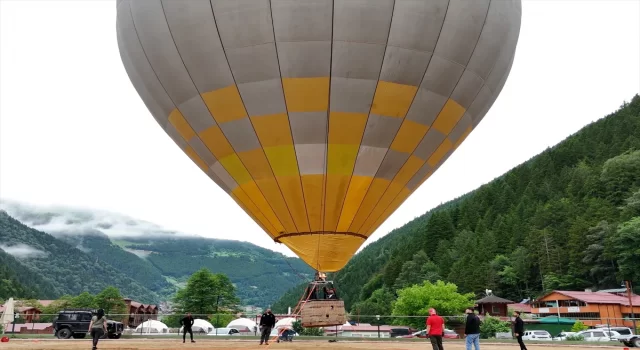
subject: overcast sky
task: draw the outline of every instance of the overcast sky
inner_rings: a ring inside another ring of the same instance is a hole
[[[67,1],[0,0],[0,197],[34,204],[74,206],[112,211],[156,223],[167,228],[209,237],[246,240],[267,248],[291,254],[284,246],[276,244],[170,140],[153,119],[131,84],[121,62],[117,46],[115,26],[116,1],[83,0]],[[514,64],[509,78],[501,94],[482,122],[443,166],[394,213],[367,242],[377,239],[430,209],[488,182],[592,122],[614,111],[640,91],[640,0],[564,1],[524,0],[521,32]]]

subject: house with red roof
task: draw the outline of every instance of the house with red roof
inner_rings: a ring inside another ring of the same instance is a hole
[[[580,319],[585,325],[594,326],[601,324],[608,324],[614,326],[622,326],[633,327],[631,319],[632,311],[636,318],[640,316],[640,296],[632,294],[631,300],[626,296],[620,294],[605,292],[594,292],[588,291],[554,291],[545,295],[533,302],[531,312],[541,317],[554,316],[565,318]]]
[[[147,304],[147,305],[140,303],[128,298],[123,298],[126,306],[126,314],[122,320],[123,324],[131,328],[135,328],[140,324],[148,320],[157,320],[158,313],[158,309],[157,305]]]
[[[19,315],[20,318],[16,321],[21,322],[31,323],[38,320],[42,311],[37,308],[28,306],[15,306],[14,309]],[[1,304],[0,309],[0,315],[5,311],[5,306]]]
[[[532,309],[531,305],[523,303],[513,303],[507,305],[508,309],[521,312],[521,314],[530,314],[532,313]]]

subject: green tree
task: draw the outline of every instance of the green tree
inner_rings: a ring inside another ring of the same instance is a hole
[[[624,220],[628,220],[632,218],[640,215],[640,190],[635,191],[630,197],[625,200],[626,204],[621,214],[621,218]]]
[[[354,304],[351,308],[351,313],[356,320],[361,323],[382,324],[391,322],[391,319],[383,317],[378,321],[374,316],[376,315],[387,316],[391,314],[392,309],[392,305],[395,300],[395,296],[392,290],[389,288],[384,287],[374,291],[368,299]]]
[[[374,276],[362,287],[362,290],[360,294],[360,298],[361,300],[365,300],[369,298],[373,293],[375,291],[380,288],[382,288],[384,283],[383,276],[382,274],[378,274]]]
[[[95,302],[98,308],[103,308],[106,314],[117,315],[123,315],[126,311],[126,305],[120,292],[118,288],[111,286],[109,286],[95,296]]]
[[[71,300],[71,306],[75,308],[89,308],[93,309],[98,307],[95,296],[94,296],[88,292],[84,292],[78,295]]]
[[[400,273],[395,281],[394,288],[401,289],[416,284],[420,284],[426,280],[433,282],[437,281],[440,277],[438,273],[438,267],[432,262],[424,251],[421,250],[413,256],[412,260],[404,263]]]
[[[583,255],[582,263],[590,267],[589,272],[593,285],[600,286],[605,286],[614,284],[617,280],[616,275],[616,266],[614,261],[607,255],[607,243],[615,233],[615,228],[610,226],[606,221],[600,221],[598,225],[589,229],[586,236],[587,240],[589,244],[586,248]]]
[[[209,318],[209,322],[215,327],[217,328],[221,328],[225,327],[232,321],[236,318],[234,313],[228,312],[224,312],[218,311],[218,314],[214,315],[213,315]]]
[[[640,150],[635,151],[630,151],[612,158],[608,160],[604,163],[601,178],[608,190],[608,197],[615,205],[622,204],[630,189],[640,187]]]
[[[193,274],[188,280],[185,287],[179,290],[174,299],[176,306],[175,310],[183,313],[190,312],[198,316],[210,315],[216,313],[216,308],[219,313],[225,309],[234,310],[239,303],[239,299],[235,296],[235,288],[226,275],[220,274],[213,274],[206,268],[202,268]]]
[[[579,332],[585,330],[586,330],[590,327],[587,326],[579,320],[577,320],[574,324],[571,329],[571,332]]]
[[[321,328],[317,327],[311,328],[307,328],[303,327],[300,320],[297,320],[292,323],[293,329],[294,331],[300,335],[309,336],[320,336],[324,335],[324,330]]]
[[[402,289],[397,291],[398,297],[393,306],[392,316],[427,316],[429,308],[435,308],[439,314],[444,316],[451,315],[458,315],[466,308],[474,304],[474,294],[460,294],[456,285],[451,283],[447,283],[440,281],[433,283],[426,281],[421,285],[416,285]],[[424,323],[424,319],[416,318],[410,318],[409,324],[415,327],[421,327]],[[402,323],[407,323],[407,320],[397,320]]]
[[[42,308],[42,313],[40,317],[40,322],[52,322],[59,312],[60,311],[66,308],[74,307],[73,304],[73,297],[69,295],[64,295],[47,306]]]
[[[617,257],[617,263],[619,268],[620,278],[627,280],[640,280],[640,269],[638,268],[640,265],[640,215],[620,225],[616,233],[611,240],[613,249]]]
[[[506,333],[511,331],[510,323],[506,321],[501,321],[498,317],[486,316],[480,326],[480,338],[485,339],[494,338],[496,333]]]

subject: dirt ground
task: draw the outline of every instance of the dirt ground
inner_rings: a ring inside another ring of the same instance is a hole
[[[325,341],[298,341],[283,343],[272,343],[268,346],[259,346],[256,341],[208,340],[199,340],[194,344],[189,343],[183,344],[181,340],[173,339],[121,339],[119,340],[103,340],[98,345],[98,349],[103,350],[110,349],[115,350],[152,349],[156,350],[163,349],[171,350],[178,349],[227,349],[231,350],[252,349],[302,350],[313,349],[376,349],[403,350],[432,349],[427,342],[371,342],[340,341],[332,343]],[[91,349],[91,340],[41,340],[11,339],[9,343],[0,343],[0,349],[62,350]],[[575,350],[587,348],[592,346],[560,346],[556,343],[543,345],[527,345],[529,350]],[[482,350],[499,350],[518,349],[517,344],[487,344],[481,344]],[[463,342],[445,342],[444,346],[446,350],[465,350]],[[596,345],[592,348],[609,349],[622,349],[622,345],[604,346]]]

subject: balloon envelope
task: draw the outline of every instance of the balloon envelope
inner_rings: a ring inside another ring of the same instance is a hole
[[[341,269],[367,238],[443,163],[479,123],[498,96],[511,69],[520,28],[521,0],[134,0],[117,1],[117,35],[121,57],[131,81],[154,118],[179,147],[255,221],[273,239],[284,244],[315,269],[329,272]]]

